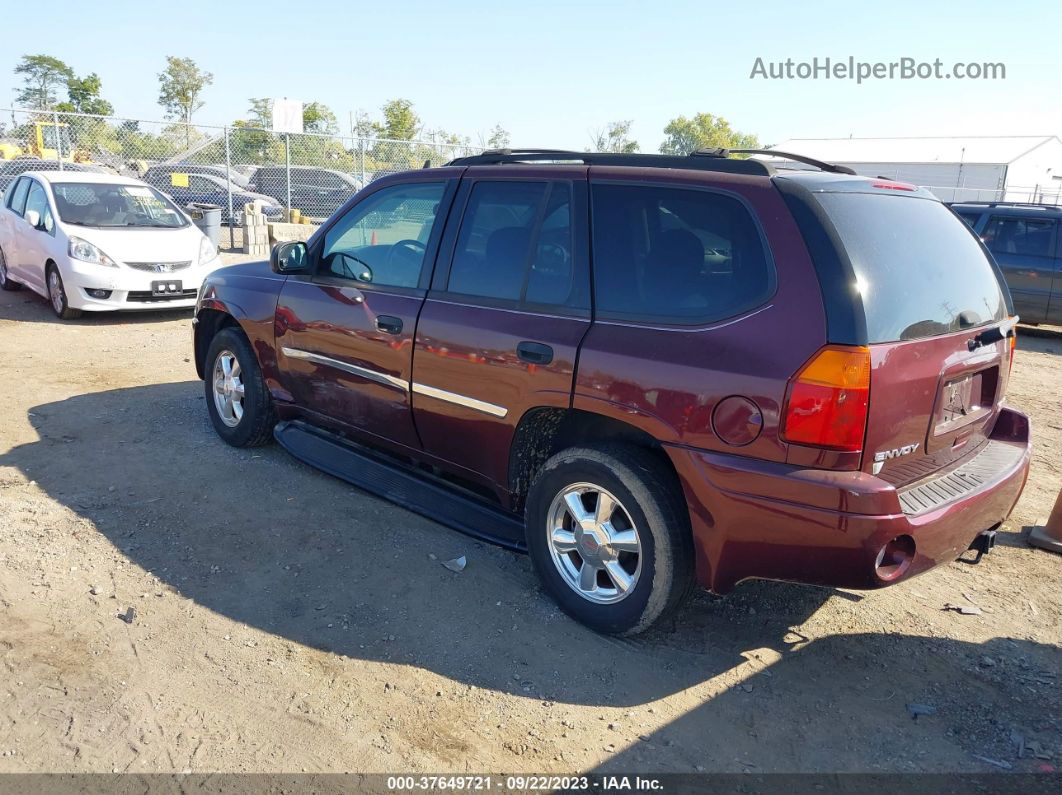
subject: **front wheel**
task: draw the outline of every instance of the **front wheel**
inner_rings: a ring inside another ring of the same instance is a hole
[[[49,301],[52,308],[57,317],[64,320],[76,319],[82,316],[81,310],[70,307],[61,274],[55,265],[49,265],[47,269],[47,288]]]
[[[677,608],[689,594],[693,583],[693,550],[688,514],[674,477],[652,452],[635,447],[617,444],[591,448],[570,448],[552,457],[537,476],[528,495],[526,516],[528,549],[535,568],[545,588],[568,615],[601,633],[628,635],[640,633]]]
[[[260,446],[271,440],[273,428],[277,420],[273,404],[251,345],[240,329],[230,327],[222,330],[213,338],[207,352],[205,380],[205,396],[211,420],[218,435],[228,443],[236,447]]]

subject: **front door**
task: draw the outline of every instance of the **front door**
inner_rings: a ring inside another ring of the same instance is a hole
[[[1024,322],[1041,323],[1046,321],[1053,280],[1056,220],[1048,218],[1033,218],[1010,216],[993,216],[989,220],[982,235],[985,243],[992,252],[1004,275],[1010,289],[1016,312]]]
[[[590,322],[585,168],[540,169],[541,179],[533,179],[529,166],[469,168],[451,214],[461,222],[449,224],[438,269],[418,324],[412,386],[414,417],[425,450],[504,495],[508,479],[509,455],[514,432],[526,412],[537,407],[570,408],[577,350]],[[559,172],[566,178],[550,178]]]
[[[412,448],[420,447],[410,412],[410,382],[414,333],[447,208],[454,191],[452,181],[437,178],[430,181],[393,182],[368,194],[318,234],[310,250],[311,272],[287,278],[277,306],[277,349],[282,378],[297,405],[322,419],[337,422],[362,433]]]

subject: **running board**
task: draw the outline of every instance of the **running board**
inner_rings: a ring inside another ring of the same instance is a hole
[[[282,447],[295,457],[312,466],[373,494],[470,536],[522,552],[526,551],[524,525],[517,516],[476,497],[440,483],[431,476],[383,459],[337,435],[298,420],[279,422],[273,432]]]

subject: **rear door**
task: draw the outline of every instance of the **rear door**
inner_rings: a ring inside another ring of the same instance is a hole
[[[1051,296],[1049,300],[1048,313],[1046,322],[1055,325],[1062,325],[1062,227],[1056,230],[1056,243]]]
[[[1052,218],[992,215],[982,231],[982,238],[1002,270],[1010,289],[1016,311],[1023,321],[1031,323],[1042,323],[1046,321],[1054,271],[1057,222]]]
[[[276,320],[276,348],[283,381],[297,405],[321,419],[409,448],[420,447],[410,412],[410,386],[414,330],[427,287],[444,220],[457,183],[437,174],[432,178],[413,179],[381,185],[316,235],[310,250],[312,272],[287,278],[278,302]]]
[[[416,425],[426,451],[455,465],[456,471],[504,491],[508,485],[509,453],[514,432],[524,414],[534,407],[570,408],[577,351],[590,323],[586,181],[586,167],[538,168],[527,166],[469,168],[460,188],[433,284],[422,311],[417,331],[413,373],[413,406]]]
[[[1002,281],[974,234],[945,207],[933,199],[907,196],[894,189],[879,192],[823,192],[816,195],[834,226],[855,272],[856,288],[862,299],[871,356],[870,402],[862,468],[899,486],[918,479],[981,448],[993,427],[1009,376],[1009,347],[1006,339],[979,345],[978,336],[1009,324],[1009,313]]]

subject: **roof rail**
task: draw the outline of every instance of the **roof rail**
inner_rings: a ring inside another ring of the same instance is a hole
[[[1062,205],[1033,202],[1017,202],[982,200],[954,200],[946,203],[950,205],[975,205],[991,207],[1026,207],[1062,211]]]
[[[729,153],[742,154],[756,154],[776,157],[806,164],[827,172],[851,175],[857,175],[854,170],[845,166],[832,164],[802,155],[767,149],[731,149]]]
[[[775,172],[765,162],[749,159],[730,159],[725,150],[700,150],[688,156],[678,155],[647,154],[596,153],[548,149],[493,149],[477,155],[456,158],[446,165],[460,166],[539,163],[544,162],[570,161],[587,165],[602,165],[702,170],[751,175],[769,176]]]

